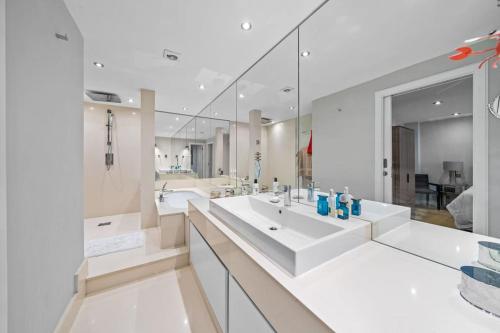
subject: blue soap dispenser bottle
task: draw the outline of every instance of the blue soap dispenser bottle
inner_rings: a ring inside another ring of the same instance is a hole
[[[324,195],[318,195],[317,206],[317,213],[323,216],[327,216],[329,212],[328,202],[327,199],[328,197]]]

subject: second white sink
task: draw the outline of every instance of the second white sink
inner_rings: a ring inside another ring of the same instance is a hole
[[[314,209],[310,207],[296,204],[290,208],[285,208],[280,205],[267,202],[265,197],[241,196],[210,200],[210,212],[219,218],[227,225],[236,231],[264,254],[294,275],[299,275],[336,256],[365,242],[370,239],[370,229],[368,223],[355,219],[340,222],[328,217],[313,216]]]

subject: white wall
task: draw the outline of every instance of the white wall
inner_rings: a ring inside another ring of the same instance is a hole
[[[84,151],[85,209],[84,214],[85,218],[131,213],[140,211],[140,177],[141,139],[140,134],[141,118],[139,109],[89,103],[86,102],[84,116]],[[107,120],[107,109],[111,109],[114,116],[112,143],[114,158],[114,164],[110,170],[106,169],[104,158],[107,148],[106,142],[107,130],[106,124]]]
[[[8,256],[8,333],[52,333],[59,319],[73,294],[74,286],[74,274],[83,260],[83,113],[82,109],[83,87],[83,39],[78,29],[61,0],[36,1],[32,0],[7,0],[7,67],[7,120],[7,209],[8,229],[7,234]],[[54,38],[55,32],[68,33],[69,42]]]
[[[322,188],[349,186],[354,194],[370,199],[374,198],[374,134],[375,130],[374,119],[374,92],[469,64],[473,61],[452,62],[444,55],[345,90],[321,98],[313,102],[313,178],[321,183]],[[490,234],[494,236],[500,236],[500,201],[494,199],[500,197],[500,129],[500,120],[493,118],[490,114],[489,119],[489,224]],[[496,95],[500,93],[500,71],[489,68],[488,76],[490,101]],[[339,107],[342,111],[338,112]]]
[[[472,116],[454,118],[420,123],[420,127],[415,123],[406,126],[414,129],[417,137],[418,126],[420,129],[420,140],[415,140],[416,146],[414,151],[421,153],[415,158],[416,164],[420,164],[420,169],[416,168],[416,173],[421,173],[428,174],[431,182],[438,182],[443,172],[443,161],[460,161],[464,162],[464,171],[462,178],[466,184],[473,185],[472,173],[473,151],[473,131]]]
[[[296,186],[297,181],[296,170],[296,141],[297,134],[296,119],[292,119],[263,127],[263,149],[265,148],[265,154],[263,157],[264,166],[263,164],[263,183],[272,186],[273,178],[277,177],[280,184]]]
[[[7,193],[6,186],[6,128],[5,77],[5,41],[5,0],[0,0],[0,333],[7,333],[7,245],[7,212],[6,197]]]

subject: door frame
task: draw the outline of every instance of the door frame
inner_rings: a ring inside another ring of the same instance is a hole
[[[375,162],[374,171],[375,200],[385,202],[392,197],[392,176],[389,171],[384,170],[384,158],[387,159],[387,167],[392,163],[392,143],[389,139],[391,134],[386,132],[392,128],[392,101],[391,96],[466,76],[471,75],[473,79],[473,176],[474,182],[473,211],[473,232],[488,235],[488,115],[487,108],[488,100],[487,65],[479,69],[480,64],[476,63],[444,72],[375,92]],[[386,177],[384,171],[388,172]]]

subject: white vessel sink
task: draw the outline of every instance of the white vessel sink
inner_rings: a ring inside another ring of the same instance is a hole
[[[362,213],[358,218],[372,223],[372,231],[374,239],[379,236],[410,221],[411,215],[411,208],[397,205],[368,200],[361,200]]]
[[[299,275],[334,257],[363,243],[370,240],[370,228],[368,223],[355,219],[340,222],[330,217],[322,217],[313,213],[314,208],[294,203],[293,207],[284,208],[281,204],[268,203],[266,197],[260,196],[240,196],[210,200],[210,212],[242,236],[259,250],[293,275]]]

